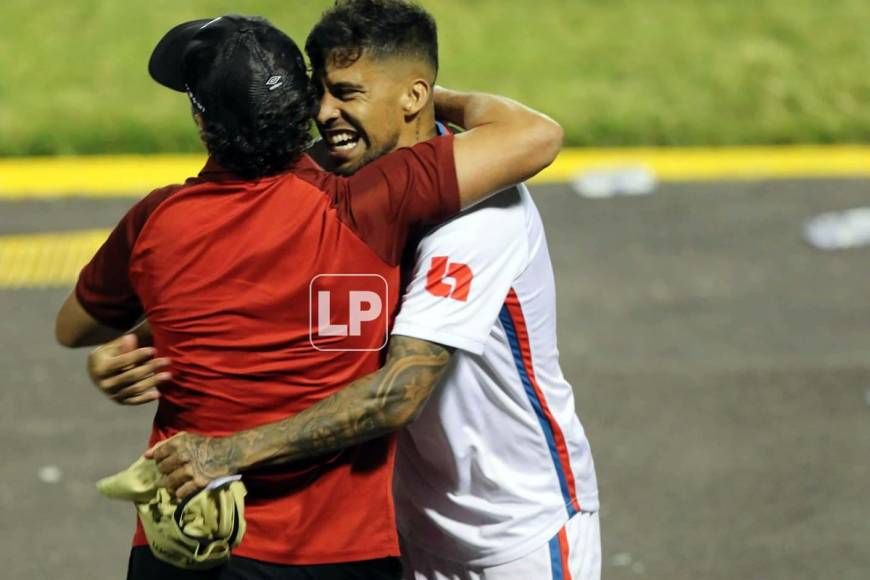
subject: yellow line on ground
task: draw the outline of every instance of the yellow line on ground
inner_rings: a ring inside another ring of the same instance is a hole
[[[42,158],[0,159],[0,199],[35,199],[77,196],[84,197],[98,197],[143,196],[155,188],[170,184],[183,182],[187,177],[197,175],[205,160],[205,155],[157,155],[153,156],[95,156]]]
[[[657,148],[605,149],[570,149],[563,152],[553,165],[536,178],[535,182],[564,182],[572,180],[584,171],[631,166],[643,166],[653,171],[660,181],[696,181],[734,179],[812,178],[870,177],[870,146],[795,146],[789,147],[682,148],[665,149]]]
[[[551,167],[532,181],[539,183],[570,181],[585,171],[643,165],[664,181],[771,178],[870,177],[870,147],[854,146],[807,147],[782,148],[614,149],[606,150],[580,149],[566,150]],[[181,181],[198,172],[204,161],[203,155],[122,156],[15,159],[0,160],[0,199],[47,199],[69,196],[102,197],[141,196],[156,187]],[[69,232],[0,236],[0,288],[31,288],[72,285],[80,270],[107,237],[108,229]]]
[[[69,287],[75,282],[81,269],[92,257],[108,236],[110,229],[94,229],[59,233],[0,236],[0,289],[64,287]]]
[[[735,179],[870,177],[870,146],[805,146],[783,147],[581,149],[566,149],[555,163],[532,181],[536,183],[568,182],[585,171],[633,166],[647,167],[662,181],[677,181]],[[47,199],[72,196],[102,197],[141,196],[157,187],[180,182],[198,172],[204,161],[204,155],[156,155],[152,156],[106,156],[0,159],[0,199]]]

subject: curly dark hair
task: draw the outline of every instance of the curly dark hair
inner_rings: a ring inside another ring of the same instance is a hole
[[[311,142],[311,121],[318,105],[318,98],[307,75],[302,56],[293,43],[294,54],[285,50],[263,50],[260,43],[269,43],[268,35],[282,34],[263,19],[252,19],[254,26],[239,36],[237,41],[221,47],[215,62],[231,62],[235,51],[242,49],[247,51],[244,69],[249,78],[249,84],[237,78],[226,78],[233,73],[224,70],[213,82],[215,99],[202,113],[201,135],[210,153],[220,165],[246,179],[254,179],[279,173],[291,168]],[[273,77],[284,80],[276,90],[266,82]],[[242,83],[242,89],[232,83]],[[255,26],[262,23],[262,29]]]
[[[224,123],[209,121],[208,117],[204,116],[201,134],[208,150],[220,165],[246,179],[254,179],[280,173],[292,167],[309,145],[311,137],[312,110],[317,106],[317,95],[306,87],[306,91],[301,91],[293,98],[269,104],[259,110],[253,122],[237,129],[229,127]]]
[[[438,48],[436,23],[431,15],[422,8],[406,0],[336,0],[335,5],[324,13],[307,38],[305,48],[315,72],[324,70],[327,58],[335,58],[340,66],[350,66],[367,51],[376,57],[387,56],[414,56],[422,59],[429,64],[436,75],[438,70]]]

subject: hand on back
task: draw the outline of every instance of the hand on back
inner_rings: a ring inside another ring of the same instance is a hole
[[[138,348],[138,338],[132,334],[127,334],[96,348],[89,354],[87,366],[89,375],[95,386],[110,399],[122,405],[140,405],[159,399],[158,385],[171,379],[171,374],[163,370],[171,363],[167,358],[153,358],[156,352],[153,347]]]

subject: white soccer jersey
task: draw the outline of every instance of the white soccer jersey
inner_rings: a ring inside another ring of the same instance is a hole
[[[560,370],[556,340],[555,282],[540,216],[525,186],[518,186],[485,201],[432,231],[418,246],[414,273],[392,332],[458,348],[447,372],[416,421],[400,433],[394,482],[398,528],[405,542],[450,560],[476,566],[494,566],[525,555],[550,541],[573,513],[598,510],[597,484],[588,441],[576,413],[572,389]]]

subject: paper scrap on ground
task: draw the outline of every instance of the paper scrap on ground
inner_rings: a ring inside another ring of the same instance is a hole
[[[804,238],[813,247],[823,250],[833,250],[855,248],[865,246],[870,246],[870,207],[863,207],[837,212],[823,213],[808,220],[804,225]]]
[[[587,170],[577,175],[572,182],[572,189],[583,198],[598,199],[609,198],[619,196],[637,196],[653,194],[657,185],[657,179],[654,171],[643,165],[634,165],[632,166],[624,166],[604,167]]]

